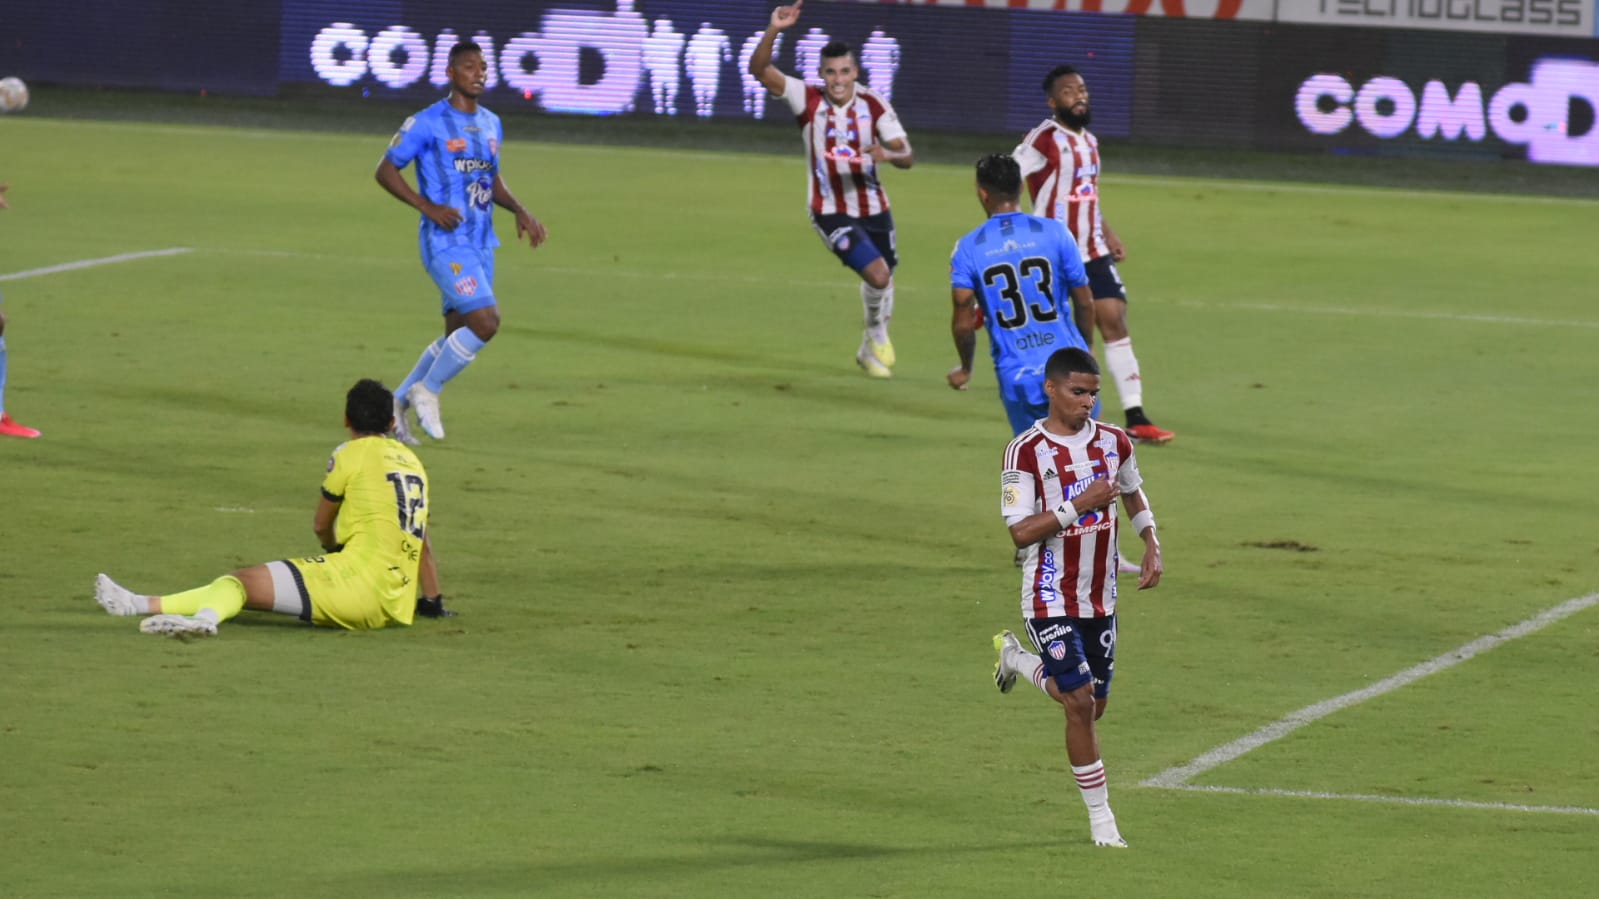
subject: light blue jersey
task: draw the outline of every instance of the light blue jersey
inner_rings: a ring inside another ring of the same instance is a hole
[[[951,286],[973,290],[982,309],[1001,396],[1008,408],[1014,403],[1048,410],[1044,388],[1044,368],[1051,353],[1070,346],[1089,350],[1073,320],[1069,289],[1089,284],[1075,240],[1061,222],[1018,212],[998,213],[958,241],[951,257]]]
[[[500,244],[493,229],[493,184],[498,171],[499,152],[503,133],[499,117],[481,106],[472,114],[459,112],[445,98],[407,119],[392,140],[385,157],[400,170],[414,161],[419,193],[431,202],[458,208],[465,220],[452,231],[446,231],[422,215],[419,232],[420,251],[424,265],[448,250],[465,248],[487,254]]]

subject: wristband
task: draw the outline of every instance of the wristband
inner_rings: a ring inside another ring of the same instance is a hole
[[[1056,507],[1053,512],[1059,522],[1061,528],[1066,529],[1071,523],[1080,517],[1075,507],[1071,502],[1067,501]]]
[[[1152,511],[1146,508],[1146,509],[1136,514],[1131,520],[1131,525],[1136,534],[1141,534],[1145,528],[1155,528],[1155,520]]]

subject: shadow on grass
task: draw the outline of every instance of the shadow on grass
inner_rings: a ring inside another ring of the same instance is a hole
[[[697,877],[737,869],[821,863],[980,854],[1015,849],[1011,840],[984,846],[890,846],[862,843],[752,836],[707,840],[684,846],[676,852],[634,856],[617,853],[512,865],[482,865],[452,868],[445,864],[399,870],[355,872],[333,877],[320,876],[303,887],[325,894],[401,896],[488,895],[536,895],[541,892],[573,889],[594,895],[606,895],[605,889],[643,888],[646,881],[653,887],[684,890]],[[871,877],[863,868],[862,879]]]

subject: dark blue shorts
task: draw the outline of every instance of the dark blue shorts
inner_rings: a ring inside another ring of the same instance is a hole
[[[1116,299],[1127,300],[1125,286],[1120,277],[1114,262],[1110,256],[1103,256],[1085,263],[1085,271],[1089,281],[1089,285],[1094,299]]]
[[[1116,618],[1113,614],[1104,618],[1083,618],[1065,617],[1030,619],[1026,622],[1029,635],[1043,662],[1046,671],[1063,693],[1068,693],[1092,682],[1094,696],[1099,699],[1107,699],[1113,674],[1116,637]]]
[[[887,212],[859,218],[842,214],[819,214],[811,212],[812,224],[827,246],[843,264],[859,273],[878,258],[883,258],[891,271],[897,267],[894,225],[891,213]]]

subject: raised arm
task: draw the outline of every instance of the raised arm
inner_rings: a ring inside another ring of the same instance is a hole
[[[780,95],[784,92],[787,76],[771,63],[774,45],[778,35],[798,21],[804,0],[797,0],[793,5],[777,7],[772,11],[767,29],[753,53],[748,64],[748,72],[760,81],[772,95]]]

